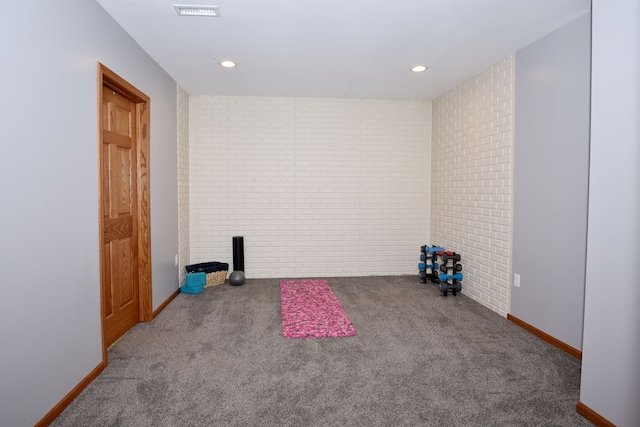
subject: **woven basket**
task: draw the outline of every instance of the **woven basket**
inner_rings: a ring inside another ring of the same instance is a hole
[[[202,272],[206,273],[206,283],[204,288],[222,284],[225,282],[229,265],[225,263],[213,261],[214,262],[208,262],[189,265],[185,266],[187,273]]]
[[[206,281],[205,288],[225,283],[226,278],[228,270],[223,270],[219,271],[213,272],[206,274]]]

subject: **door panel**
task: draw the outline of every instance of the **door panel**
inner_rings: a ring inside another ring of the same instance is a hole
[[[132,261],[131,257],[132,251],[131,238],[122,238],[113,241],[111,248],[112,272],[112,277],[114,292],[117,297],[114,300],[114,305],[117,310],[122,310],[133,303],[135,292],[131,285],[132,283],[131,265]]]
[[[109,218],[118,218],[124,216],[131,217],[132,211],[132,193],[131,176],[132,170],[131,153],[131,149],[115,145],[118,144],[111,139],[109,150],[109,189],[110,201]]]

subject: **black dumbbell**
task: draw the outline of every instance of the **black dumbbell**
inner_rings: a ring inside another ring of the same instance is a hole
[[[439,287],[440,291],[442,292],[443,296],[447,296],[448,284],[445,282],[440,282]]]

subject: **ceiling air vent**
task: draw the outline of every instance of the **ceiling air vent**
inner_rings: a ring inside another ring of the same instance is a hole
[[[178,15],[183,16],[195,16],[216,17],[220,16],[219,8],[216,6],[192,5],[187,5],[175,4],[173,5]]]

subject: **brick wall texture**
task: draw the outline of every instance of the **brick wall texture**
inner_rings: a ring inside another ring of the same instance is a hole
[[[245,257],[245,272],[248,278],[265,277],[300,277],[416,274],[420,245],[430,240],[431,168],[431,101],[413,101],[247,97],[189,96],[189,246],[191,263],[216,260],[232,264],[232,236],[244,235]]]
[[[511,257],[512,222],[513,111],[514,91],[514,54],[495,64],[485,71],[433,101],[433,113],[431,219],[431,244],[439,245],[461,254],[463,267],[463,293],[505,317],[508,310]]]

